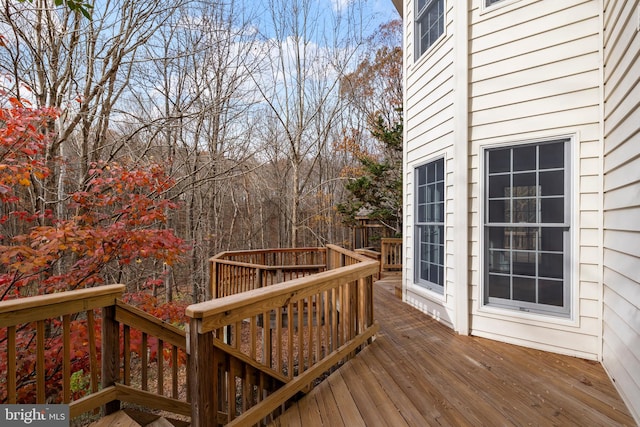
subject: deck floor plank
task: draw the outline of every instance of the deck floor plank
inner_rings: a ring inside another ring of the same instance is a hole
[[[635,422],[600,364],[596,362],[530,349],[472,336],[461,336],[395,297],[393,281],[388,279],[376,285],[374,294],[376,315],[380,330],[375,341],[295,404],[282,417],[295,413],[299,421],[304,413],[304,426],[413,425],[438,426],[519,425],[541,425],[636,426]],[[283,423],[273,425],[297,425]]]
[[[331,392],[334,395],[338,410],[341,415],[345,425],[351,427],[367,427],[361,415],[360,411],[355,402],[352,394],[340,373],[340,369],[329,376],[325,381],[330,386]]]
[[[323,425],[335,427],[346,427],[338,409],[338,405],[332,393],[325,393],[321,388],[315,387],[306,398],[315,398],[316,402],[317,402],[320,414],[323,421]]]
[[[345,369],[341,369],[340,372],[352,393],[358,407],[367,409],[360,411],[367,426],[376,425],[381,426],[396,427],[407,426],[406,422],[383,389],[377,382],[369,369],[365,368],[363,372],[360,360],[356,361],[354,358],[353,363],[348,363]],[[384,419],[378,418],[377,414],[380,410],[386,414]]]

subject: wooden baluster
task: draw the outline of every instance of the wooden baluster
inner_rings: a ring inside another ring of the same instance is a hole
[[[7,402],[10,404],[16,404],[16,326],[9,326],[7,329]]]
[[[45,322],[41,320],[36,322],[36,392],[36,403],[40,404],[44,404],[46,399],[45,392],[45,340]]]
[[[283,312],[281,307],[277,307],[275,311],[276,315],[276,343],[275,341],[276,349],[276,369],[279,373],[283,373],[283,366],[282,361],[283,357],[282,350],[282,335],[283,337],[282,328],[283,328],[282,321]]]
[[[338,317],[339,313],[338,304],[340,303],[338,300],[339,292],[339,288],[331,288],[331,320],[330,328],[331,328],[329,353],[335,351],[339,346],[338,328],[339,322]]]
[[[157,393],[162,396],[164,395],[164,343],[162,339],[157,339]]]
[[[123,325],[123,343],[124,367],[123,365],[124,383],[126,385],[131,385],[131,356],[130,333],[130,325]]]
[[[303,298],[296,303],[297,309],[297,326],[296,330],[298,349],[298,376],[304,371],[304,317],[303,319],[305,301]]]
[[[250,342],[250,346],[249,355],[253,360],[257,360],[257,316],[252,316],[249,318]]]
[[[91,388],[91,392],[94,393],[98,391],[98,374],[97,352],[96,347],[95,324],[95,319],[94,315],[93,310],[90,310],[86,312],[87,314],[88,331],[89,339],[89,350],[90,368]]]
[[[178,348],[174,344],[171,348],[172,357],[171,361],[172,365],[172,398],[178,399],[178,386],[179,388],[178,380],[178,352],[179,352]]]
[[[313,343],[314,333],[313,316],[315,307],[313,301],[315,297],[309,296],[307,299],[307,347],[307,368],[310,368],[313,364]]]
[[[322,336],[322,332],[323,324],[322,326],[323,300],[323,293],[321,293],[316,296],[315,311],[316,322],[315,323],[315,331],[316,335],[315,342],[315,353],[314,364],[318,362],[322,357],[321,352]]]
[[[294,357],[293,350],[294,332],[293,317],[293,303],[290,302],[287,306],[287,329],[288,333],[287,366],[288,370],[287,375],[288,378],[293,378],[293,361]]]
[[[234,358],[230,360],[229,368],[229,372],[227,381],[228,391],[227,399],[228,403],[228,420],[231,421],[236,418],[237,408],[237,402],[238,390],[237,386],[236,377],[242,378],[240,367],[238,360]]]
[[[71,400],[71,384],[70,386],[71,378],[70,355],[71,350],[70,339],[70,315],[63,315],[63,351],[63,403],[68,404]]]
[[[274,311],[265,311],[263,314],[262,341],[263,341],[263,361],[264,365],[270,368],[273,368],[272,363],[272,340],[271,317],[271,313]]]
[[[141,382],[142,390],[148,391],[148,338],[147,334],[143,332],[142,334],[141,355]]]

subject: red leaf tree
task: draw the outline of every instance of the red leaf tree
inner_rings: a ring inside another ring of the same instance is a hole
[[[165,197],[174,184],[160,166],[152,164],[134,167],[121,163],[97,163],[90,165],[90,172],[81,189],[65,196],[64,209],[38,211],[34,206],[43,206],[31,200],[38,195],[37,184],[51,174],[44,154],[50,138],[49,125],[58,115],[53,109],[30,109],[14,99],[9,99],[9,108],[0,108],[0,296],[2,300],[95,286],[106,283],[123,282],[130,286],[128,300],[164,320],[174,323],[182,323],[186,303],[160,301],[146,288],[163,281],[163,272],[181,259],[187,248],[184,241],[167,228],[167,213],[178,206]],[[18,369],[18,400],[24,402],[33,401],[34,389],[35,344],[33,329],[23,324],[16,335],[20,357]],[[60,322],[54,318],[47,325],[46,380],[48,390],[53,391],[53,401],[59,401],[55,391],[60,389],[62,352]],[[89,368],[86,318],[76,317],[71,323],[73,348],[71,348],[72,372],[86,372]],[[0,332],[0,372],[6,372],[6,329]],[[7,391],[0,383],[0,402],[6,401]],[[137,349],[136,335],[132,335],[132,346]],[[55,212],[64,212],[59,217]]]

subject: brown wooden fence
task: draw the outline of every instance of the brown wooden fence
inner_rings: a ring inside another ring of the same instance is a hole
[[[371,340],[378,328],[373,319],[372,290],[373,277],[378,271],[378,263],[360,255],[329,244],[326,250],[327,271],[193,305],[186,310],[190,318],[189,331],[190,367],[193,426],[210,426],[213,418],[221,424],[244,426],[258,424],[276,415],[284,403],[298,392],[309,389],[315,380],[334,368]],[[227,279],[218,277],[219,282]]]

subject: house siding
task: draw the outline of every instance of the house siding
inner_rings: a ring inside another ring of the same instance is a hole
[[[603,364],[614,381],[636,420],[640,420],[640,328],[640,68],[637,54],[640,50],[639,21],[640,1],[611,1],[604,1],[604,82],[604,173],[603,324]]]
[[[601,274],[600,240],[602,212],[601,193],[601,127],[600,17],[598,1],[573,1],[553,2],[520,0],[494,10],[482,8],[480,0],[473,3],[470,49],[470,130],[472,163],[470,173],[473,187],[472,258],[471,286],[472,308],[471,333],[482,336],[540,349],[594,359],[600,356],[601,315],[599,285]],[[483,190],[484,186],[482,162],[484,147],[567,137],[572,140],[570,166],[573,182],[571,205],[573,210],[571,259],[572,263],[572,318],[567,319],[495,309],[483,305],[482,286],[483,269],[482,228]]]
[[[404,194],[405,200],[404,261],[404,301],[437,318],[450,327],[454,325],[453,276],[454,259],[453,250],[453,202],[454,194],[452,190],[454,169],[453,157],[454,131],[454,54],[453,1],[447,1],[446,6],[444,35],[418,60],[414,59],[414,41],[413,24],[407,25],[405,33],[405,63],[410,65],[407,69],[405,80],[405,147]],[[428,291],[414,283],[414,220],[415,206],[413,202],[415,189],[414,171],[417,166],[440,157],[445,158],[445,282],[443,295]],[[415,1],[405,2],[405,22],[413,23]]]

